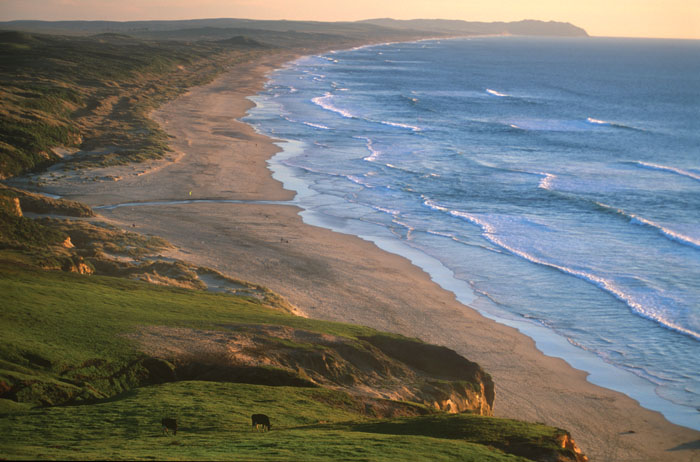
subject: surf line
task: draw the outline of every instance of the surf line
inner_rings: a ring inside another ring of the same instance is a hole
[[[243,200],[221,199],[194,199],[190,200],[181,200],[157,201],[131,202],[107,205],[94,206],[93,209],[111,210],[122,207],[158,206],[161,205],[180,205],[187,204],[210,203],[250,204],[263,205],[296,205],[295,201],[277,201],[255,200]]]

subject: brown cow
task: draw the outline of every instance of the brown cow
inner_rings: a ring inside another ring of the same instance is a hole
[[[263,431],[270,431],[271,427],[270,421],[268,416],[263,414],[253,414],[251,417],[252,421],[252,425],[253,429],[258,429],[262,426]]]
[[[176,435],[177,431],[177,420],[173,418],[163,418],[161,422],[163,427],[163,431],[167,434],[169,429],[173,430],[173,434]]]

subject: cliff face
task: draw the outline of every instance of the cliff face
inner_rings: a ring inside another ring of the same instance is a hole
[[[429,383],[434,386],[438,383],[444,384],[439,389],[447,393],[448,397],[438,393],[434,394],[436,401],[444,404],[434,406],[452,412],[462,412],[467,410],[484,415],[492,415],[495,396],[494,384],[490,376],[477,363],[467,360],[452,350],[445,347],[427,344],[408,338],[379,335],[361,338],[380,350],[384,354],[433,379]],[[449,392],[447,384],[460,384]],[[427,395],[431,395],[430,391],[426,390]]]
[[[477,364],[463,358],[451,350],[407,338],[384,335],[354,339],[280,326],[258,325],[234,325],[217,331],[151,326],[129,335],[147,355],[169,361],[175,365],[175,374],[178,380],[193,380],[199,379],[279,385],[315,385],[344,390],[356,395],[375,398],[417,402],[433,408],[453,413],[468,411],[483,415],[492,415],[494,392],[493,381]]]

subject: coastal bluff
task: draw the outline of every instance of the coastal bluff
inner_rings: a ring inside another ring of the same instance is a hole
[[[452,413],[466,412],[489,416],[493,414],[495,392],[493,380],[479,365],[464,358],[448,348],[427,344],[415,339],[380,333],[354,338],[283,326],[241,324],[221,326],[219,330],[208,330],[151,326],[126,335],[147,355],[164,360],[173,365],[172,372],[159,376],[152,373],[149,378],[156,381],[183,380],[202,380],[249,383],[279,386],[319,386],[345,391],[355,396],[373,399],[419,403],[427,408]],[[409,411],[403,403],[394,406],[384,400],[383,415],[427,412],[416,408]]]
[[[80,456],[99,453],[105,443],[129,458],[199,451],[189,458],[208,460],[219,450],[247,459],[291,461],[310,453],[313,460],[325,460],[330,449],[368,455],[366,460],[381,460],[387,453],[402,460],[410,454],[419,454],[419,460],[447,460],[456,454],[465,460],[511,460],[514,455],[533,461],[586,461],[566,430],[541,424],[492,417],[494,395],[492,379],[481,367],[444,347],[355,325],[313,320],[265,304],[253,298],[66,271],[47,271],[11,261],[8,253],[0,261],[0,290],[14,300],[3,314],[9,333],[0,344],[3,360],[0,370],[0,411],[5,417],[0,427],[8,443],[1,454],[12,459],[21,456],[68,458],[75,455],[74,446],[55,443],[64,435],[81,439]],[[274,429],[264,451],[259,451],[258,433],[250,432],[249,417],[253,411],[270,415]],[[178,444],[168,439],[152,439],[163,415],[178,419]],[[278,447],[287,449],[286,458],[267,451]]]

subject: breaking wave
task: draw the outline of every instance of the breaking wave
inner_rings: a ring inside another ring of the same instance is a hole
[[[596,205],[605,210],[611,212],[628,219],[631,223],[651,228],[656,230],[662,235],[672,241],[700,249],[700,239],[694,238],[672,230],[658,223],[635,214],[627,212],[621,209],[599,202],[595,202]]]
[[[635,164],[644,168],[669,172],[696,180],[700,181],[700,173],[696,173],[692,171],[682,169],[674,167],[657,164],[641,161],[636,161]]]
[[[330,92],[326,92],[323,96],[316,97],[311,100],[313,103],[329,111],[334,112],[344,117],[349,118],[357,118],[355,115],[346,110],[337,107],[331,103],[334,97]]]
[[[483,218],[476,215],[456,210],[451,210],[430,199],[425,199],[424,204],[433,209],[447,213],[454,217],[462,219],[481,228],[483,237],[493,244],[523,259],[536,264],[552,268],[569,275],[579,278],[595,285],[626,304],[632,311],[638,315],[656,322],[664,327],[689,336],[700,341],[700,333],[684,327],[666,318],[657,310],[641,301],[635,296],[626,292],[611,279],[597,275],[591,272],[572,268],[551,262],[510,245],[497,235],[496,227]]]
[[[301,122],[305,125],[315,128],[326,130],[330,130],[330,127],[325,126],[325,125],[313,123],[311,122]]]
[[[494,96],[501,97],[507,97],[511,96],[511,95],[487,88],[486,91],[488,93]]]

